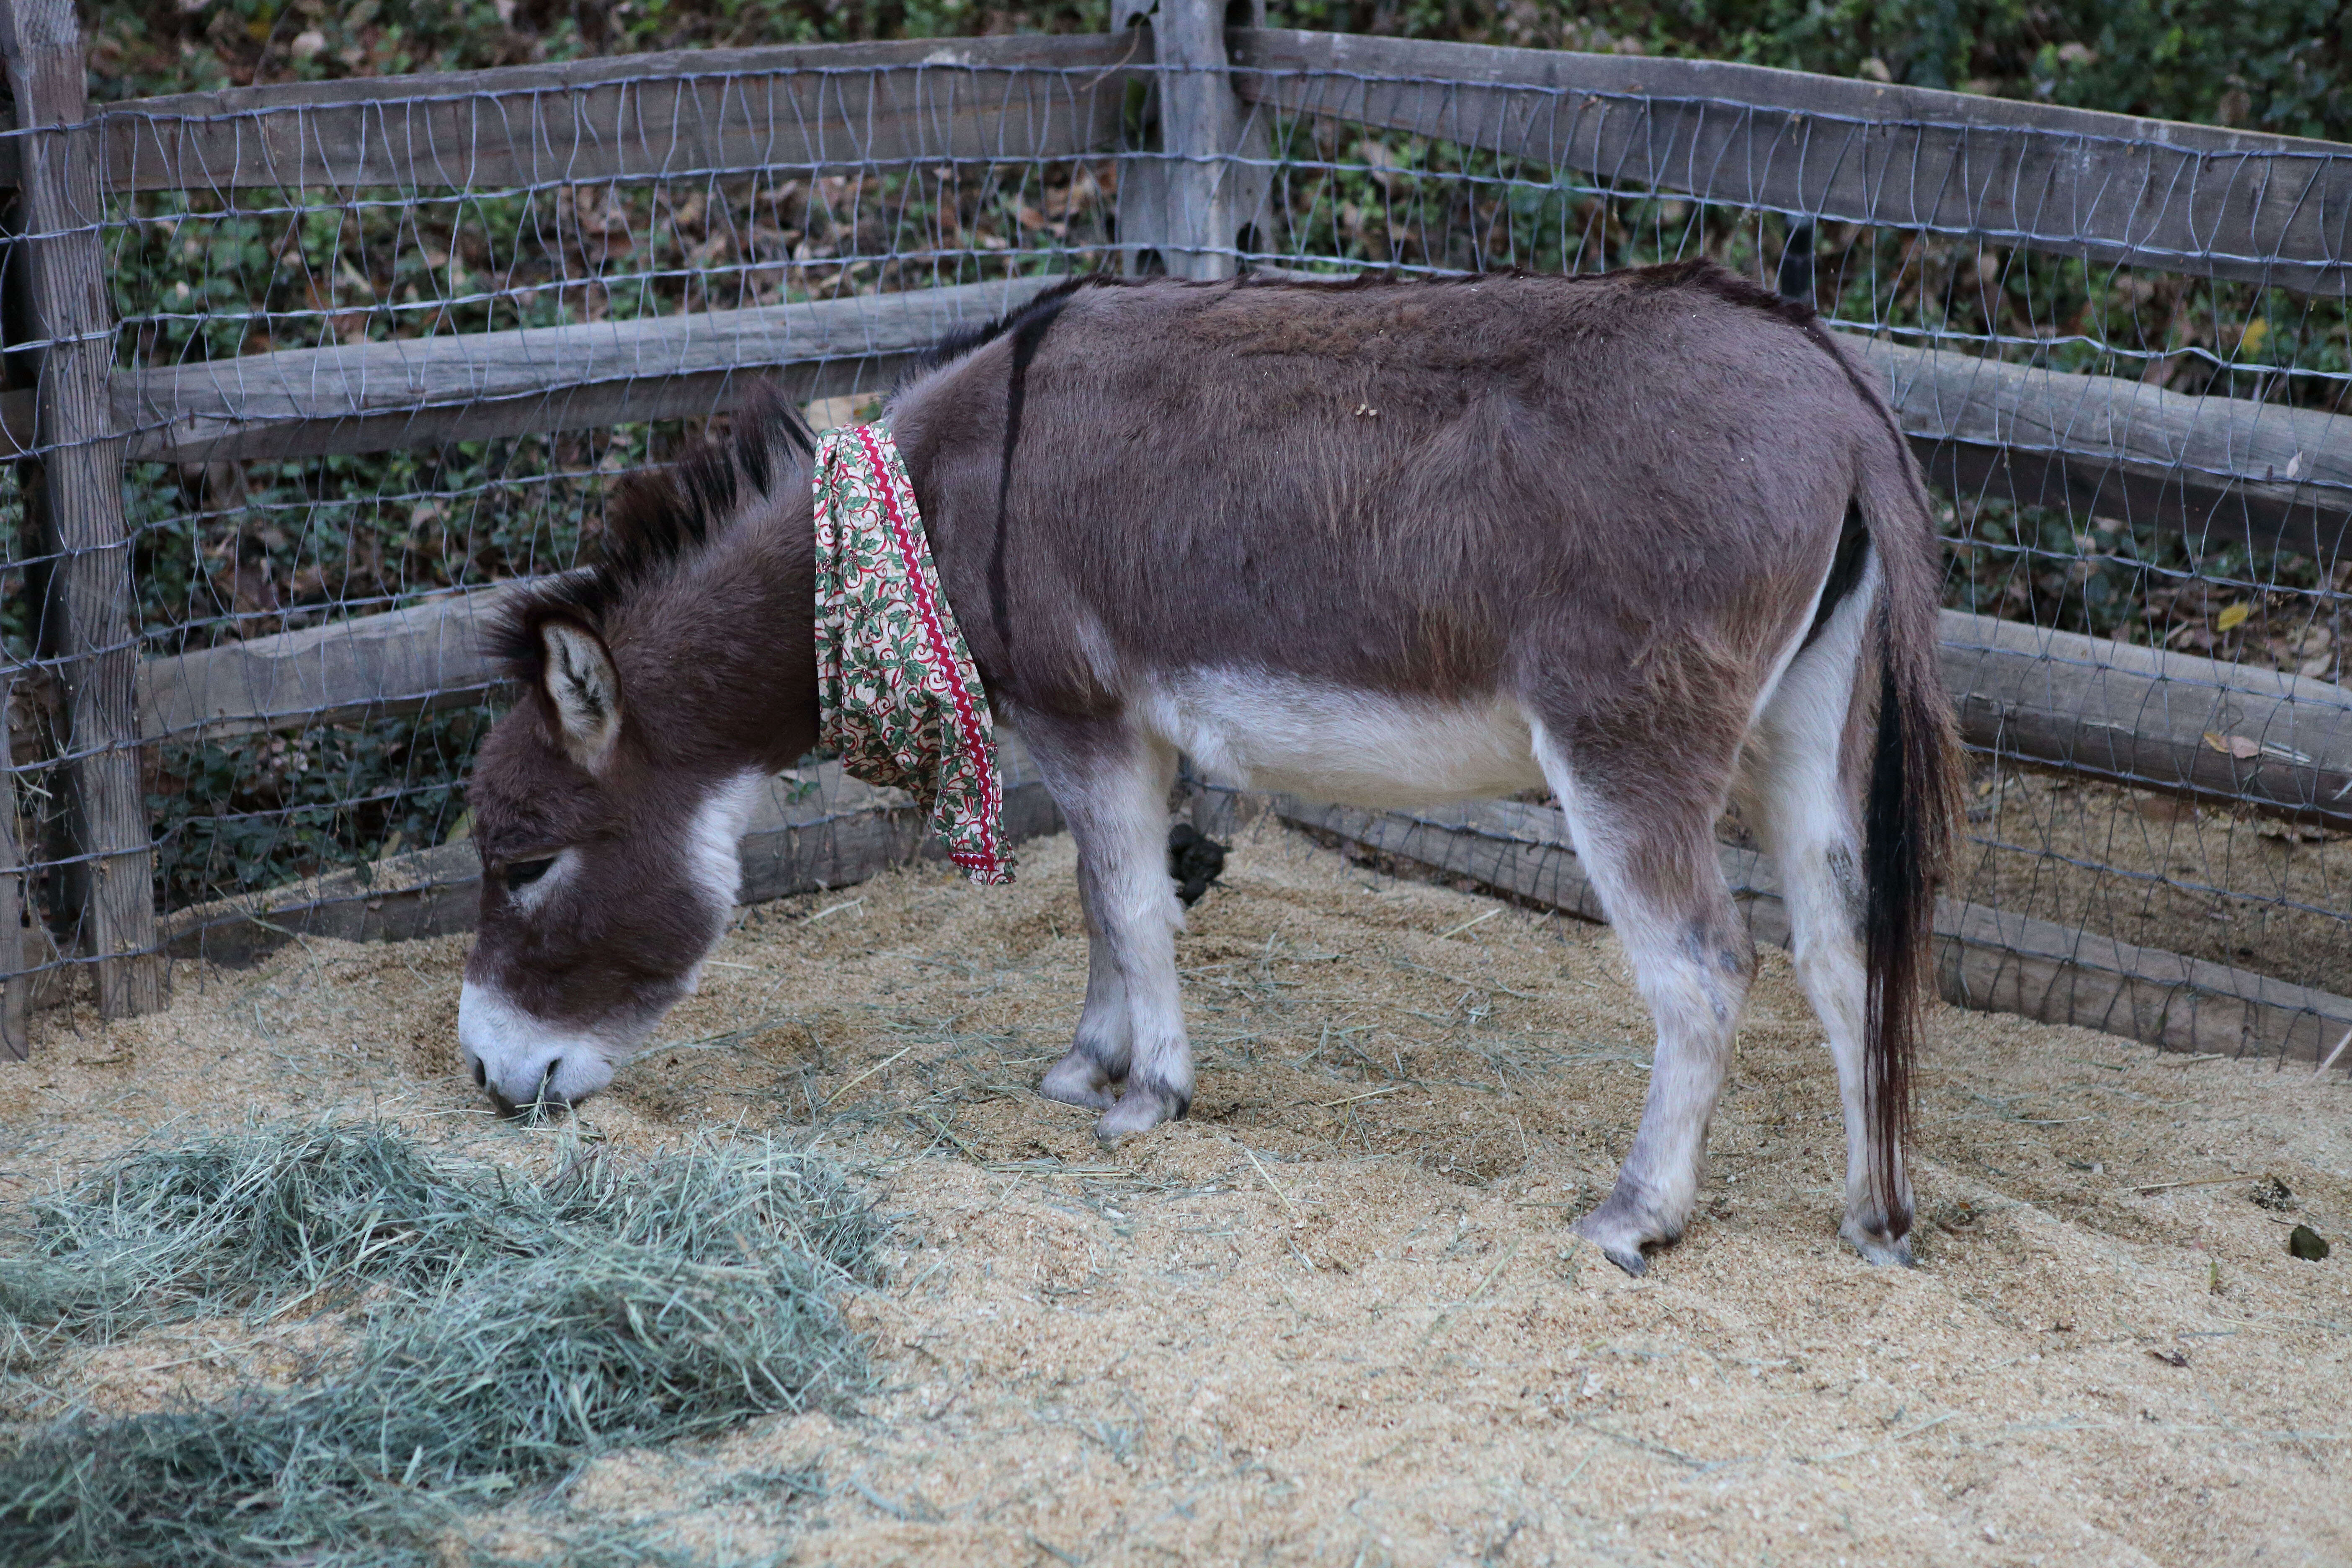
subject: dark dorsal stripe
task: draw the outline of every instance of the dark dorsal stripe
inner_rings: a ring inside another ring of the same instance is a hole
[[[1008,508],[1013,460],[1022,426],[1028,372],[1045,334],[1084,279],[1043,296],[1017,316],[1011,325],[1012,360],[1007,394],[1005,429],[1002,452],[995,531],[988,575],[992,618],[1001,649],[1009,651],[1013,640],[1007,578]]]
[[[918,376],[955,363],[1000,338],[1013,332],[1037,312],[1055,313],[1070,296],[1085,289],[1112,286],[1124,281],[1113,275],[1097,272],[1074,276],[1047,289],[1014,309],[986,322],[957,330],[937,341],[921,356],[912,376]]]

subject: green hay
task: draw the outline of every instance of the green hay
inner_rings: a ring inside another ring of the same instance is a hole
[[[432,1280],[373,1307],[356,1342],[308,1383],[284,1393],[252,1391],[219,1405],[58,1427],[31,1438],[0,1468],[0,1561],[67,1564],[394,1563],[414,1562],[467,1510],[494,1504],[601,1451],[709,1434],[751,1415],[803,1409],[864,1385],[859,1347],[835,1304],[842,1281],[870,1274],[880,1223],[829,1165],[772,1146],[702,1149],[635,1167],[593,1158],[545,1185],[444,1169],[402,1145],[427,1191],[490,1208],[499,1239],[467,1250],[426,1245]],[[214,1232],[213,1252],[265,1258],[283,1279],[337,1279],[366,1263],[364,1247],[308,1224],[302,1247],[286,1247],[276,1205],[244,1209],[277,1243],[225,1226]],[[397,1132],[376,1127],[366,1137],[398,1145]],[[218,1206],[198,1201],[187,1212],[209,1219]]]
[[[545,1222],[530,1211],[545,1205],[538,1192],[457,1179],[388,1125],[330,1123],[305,1128],[266,1128],[130,1151],[69,1188],[36,1203],[0,1265],[0,1355],[21,1365],[59,1335],[100,1342],[163,1321],[276,1305],[319,1292],[378,1285],[420,1289],[488,1258],[530,1251]]]
[[[618,1242],[678,1248],[698,1262],[803,1259],[823,1270],[870,1284],[879,1281],[875,1252],[885,1227],[867,1202],[829,1162],[763,1143],[734,1147],[711,1144],[630,1167],[598,1152],[573,1163],[551,1187],[559,1215],[566,1223],[599,1227]]]

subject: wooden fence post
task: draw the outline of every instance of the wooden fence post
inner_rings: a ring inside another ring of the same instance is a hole
[[[1235,92],[1229,68],[1225,33],[1228,23],[1263,26],[1265,0],[1113,0],[1114,29],[1149,16],[1153,24],[1157,65],[1166,68],[1158,79],[1161,156],[1129,161],[1120,190],[1119,235],[1132,273],[1142,248],[1158,249],[1169,275],[1197,279],[1230,279],[1236,274],[1236,244],[1256,218],[1269,185],[1265,167],[1234,162],[1237,158],[1265,158],[1266,138],[1256,113]]]
[[[81,914],[83,951],[95,959],[100,1016],[110,1018],[154,1010],[162,1002],[163,974],[153,904],[151,843],[138,754],[134,689],[139,649],[133,630],[130,545],[122,503],[123,443],[110,400],[111,321],[104,248],[98,226],[103,209],[95,129],[88,123],[84,57],[72,0],[0,0],[0,46],[17,116],[23,237],[17,243],[29,322],[40,347],[36,411],[37,482],[26,484],[27,507],[41,518],[45,549],[51,553],[41,653],[58,658],[68,709],[66,783],[76,870],[69,882]]]
[[[29,1030],[33,982],[25,920],[29,900],[24,858],[19,839],[9,717],[15,692],[16,671],[12,668],[0,677],[0,1059],[22,1061],[29,1058]]]

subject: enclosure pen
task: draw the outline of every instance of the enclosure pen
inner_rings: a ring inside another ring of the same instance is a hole
[[[159,1006],[172,960],[246,961],[294,934],[404,938],[463,929],[479,876],[457,787],[498,691],[476,631],[515,585],[593,558],[605,486],[772,380],[830,424],[864,413],[932,341],[1097,268],[1206,279],[1597,270],[1706,255],[1811,304],[1883,386],[1935,487],[1949,552],[1942,663],[1971,752],[1970,854],[1938,917],[1946,996],[2198,1052],[2319,1060],[2352,1028],[2352,694],[2341,684],[2352,510],[2350,149],[2324,142],[1715,62],[1565,53],[1269,29],[1202,0],[1116,1],[1108,35],[719,49],[86,104],[68,0],[6,0],[0,12],[16,118],[0,140],[0,175],[18,190],[5,256],[5,549],[0,594],[8,696],[0,771],[0,1037],[21,1057],[33,1008],[82,996],[113,1017]],[[1277,814],[1361,858],[1595,917],[1556,810],[1538,800],[1414,816],[1278,801]],[[814,763],[772,781],[746,848],[748,900],[849,883],[926,852],[912,805]],[[1726,819],[1724,855],[1761,936],[1785,924],[1742,824]],[[1013,746],[1009,830],[1050,832],[1058,818]],[[1201,819],[1265,805],[1202,786]]]

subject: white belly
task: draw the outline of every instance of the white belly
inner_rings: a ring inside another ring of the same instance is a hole
[[[1517,703],[1497,697],[1465,705],[1390,696],[1235,669],[1201,669],[1162,679],[1137,699],[1137,713],[1158,736],[1185,752],[1210,780],[1240,787],[1289,793],[1321,801],[1376,806],[1405,806],[1507,795],[1543,784],[1526,719]]]

